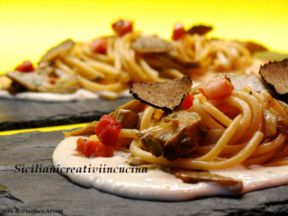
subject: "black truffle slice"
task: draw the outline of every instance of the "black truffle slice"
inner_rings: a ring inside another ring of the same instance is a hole
[[[264,81],[257,76],[253,74],[249,74],[233,73],[224,73],[226,74],[222,74],[227,77],[230,81],[234,87],[234,89],[238,90],[238,91],[243,89],[243,88],[247,87],[251,88],[251,90],[259,92],[264,91],[269,91],[269,90],[265,85]]]
[[[190,92],[192,84],[191,78],[187,76],[181,78],[183,79],[164,82],[154,83],[135,83],[130,90],[130,92],[134,97],[142,102],[150,105],[156,108],[159,108],[165,110],[172,111],[179,106],[186,95]]]
[[[254,53],[266,51],[268,50],[268,48],[257,42],[251,41],[247,41],[243,42],[239,42],[242,44],[250,51],[250,53],[254,54]]]
[[[139,37],[132,45],[132,47],[136,52],[143,53],[163,53],[171,51],[173,49],[173,45],[172,47],[171,43],[156,36],[141,36],[143,37]]]
[[[197,26],[192,26],[187,32],[192,35],[194,34],[203,35],[207,34],[208,32],[212,31],[213,27],[204,25],[195,25]]]
[[[288,59],[283,59],[285,60],[279,61],[270,62],[261,66],[259,72],[263,80],[267,83],[273,86],[275,90],[278,94],[283,95],[288,93]]]

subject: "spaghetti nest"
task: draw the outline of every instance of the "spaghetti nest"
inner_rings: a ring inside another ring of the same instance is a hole
[[[119,29],[119,25],[124,25],[126,21],[121,20],[113,24],[115,35],[99,37],[94,40],[87,42],[75,42],[71,40],[66,41],[48,51],[41,59],[34,73],[19,73],[23,71],[18,71],[9,72],[8,76],[15,82],[22,85],[26,90],[44,92],[72,92],[80,88],[84,88],[93,92],[106,91],[117,93],[127,90],[130,83],[143,82],[155,82],[164,81],[168,79],[179,79],[186,75],[190,75],[195,80],[199,77],[205,76],[206,72],[226,72],[236,71],[244,72],[253,62],[253,51],[244,43],[219,39],[209,39],[206,34],[186,31],[181,37],[173,40],[165,40],[157,36],[146,35],[133,30],[132,26],[128,29]],[[14,87],[8,85],[7,89]],[[19,90],[14,88],[14,92]],[[118,25],[117,29],[114,25]]]
[[[234,91],[231,96],[215,100],[209,100],[201,94],[195,95],[193,106],[186,110],[181,107],[169,114],[163,112],[158,109],[146,105],[144,109],[139,101],[133,101],[123,106],[113,113],[114,117],[122,109],[134,110],[140,117],[135,127],[130,129],[122,129],[120,135],[120,139],[125,140],[129,139],[129,150],[134,157],[145,163],[163,165],[168,167],[192,170],[213,170],[230,168],[240,165],[262,165],[266,164],[273,165],[287,164],[288,149],[287,146],[287,136],[284,128],[288,126],[288,118],[286,110],[286,106],[272,97],[266,92],[258,93],[250,90]],[[169,145],[174,147],[174,152],[179,150],[179,146],[185,144],[182,134],[189,134],[189,127],[184,127],[179,136],[169,136],[170,133],[175,135],[175,130],[169,126],[169,118],[173,120],[172,125],[176,124],[178,129],[181,128],[181,117],[176,113],[185,113],[186,118],[193,114],[196,123],[193,127],[193,131],[199,130],[198,139],[189,139],[190,144],[185,149],[185,154],[179,153],[176,159],[169,158],[169,152],[165,156],[165,148]],[[178,116],[179,118],[172,119],[171,115]],[[175,143],[170,143],[171,139],[174,139]]]
[[[91,48],[94,42],[82,43],[76,43],[72,50],[65,55],[55,59],[55,69],[61,70],[68,73],[72,73],[77,75],[80,85],[84,88],[94,92],[106,90],[108,91],[117,92],[127,89],[128,83],[145,82],[155,82],[164,81],[168,79],[179,79],[188,74],[193,76],[193,73],[203,75],[210,71],[218,72],[235,71],[242,71],[252,64],[252,55],[248,49],[240,43],[222,40],[208,40],[205,36],[197,35],[187,35],[177,41],[171,42],[171,48],[160,53],[156,53],[152,50],[144,53],[134,48],[133,45],[137,40],[153,40],[152,37],[145,35],[139,32],[132,32],[120,37],[114,36],[102,38],[107,42],[107,52],[104,54],[95,53]]]

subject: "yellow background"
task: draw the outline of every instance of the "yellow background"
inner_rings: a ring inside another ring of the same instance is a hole
[[[149,33],[156,33],[164,37],[169,38],[171,34],[171,30],[174,23],[181,22],[188,27],[193,24],[209,24],[213,25],[215,29],[211,35],[222,37],[229,39],[250,39],[258,41],[277,51],[288,52],[288,44],[286,40],[288,37],[288,1],[284,0],[258,0],[252,1],[244,0],[230,1],[218,0],[198,0],[123,0],[119,1],[113,0],[103,0],[99,1],[85,0],[72,0],[68,1],[60,0],[0,0],[0,73],[12,69],[23,60],[30,59],[35,63],[48,48],[67,38],[72,38],[76,40],[89,40],[99,35],[112,33],[111,28],[111,23],[119,18],[125,18],[134,20],[134,25],[136,29]],[[45,131],[67,129],[84,125],[83,124],[62,127],[55,127],[40,129],[41,131]],[[11,131],[9,132],[1,132],[0,135],[17,133],[20,131]],[[29,129],[22,132],[27,132],[32,131]]]
[[[163,0],[123,0],[119,1],[113,0],[103,0],[99,1],[85,0],[72,0],[68,1],[58,0],[0,0],[0,73],[13,68],[24,59],[32,59],[35,63],[45,51],[50,47],[67,38],[72,38],[78,40],[89,40],[98,35],[111,33],[110,23],[121,17],[134,20],[135,28],[148,33],[156,33],[167,38],[170,37],[172,27],[175,22],[183,22],[187,27],[193,24],[211,24],[216,28],[212,35],[233,39],[253,39],[267,45],[276,51],[288,52],[288,44],[286,40],[288,37],[288,1],[282,0],[259,0],[251,1],[243,0],[239,1],[209,0]]]

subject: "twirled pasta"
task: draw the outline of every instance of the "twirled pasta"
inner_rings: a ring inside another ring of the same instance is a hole
[[[41,59],[35,71],[35,77],[32,73],[26,74],[15,71],[8,72],[8,76],[14,81],[31,91],[48,92],[73,92],[79,88],[83,88],[93,92],[106,91],[118,94],[128,89],[131,83],[142,82],[155,82],[164,81],[168,79],[179,79],[186,75],[191,76],[195,82],[205,79],[207,73],[236,71],[241,73],[252,65],[254,60],[252,54],[244,43],[219,39],[211,39],[206,35],[201,35],[196,33],[192,34],[187,33],[179,39],[175,40],[164,40],[157,36],[150,36],[138,31],[131,31],[121,35],[117,34],[99,37],[91,41],[85,42],[75,42],[71,40],[66,41],[48,51]],[[95,43],[100,42],[104,47],[99,51],[95,50]],[[135,48],[135,43],[140,41],[140,49]]]
[[[216,130],[221,131],[221,136],[213,143],[205,143],[205,141],[199,144],[191,154],[175,160],[169,160],[161,156],[156,156],[152,154],[142,142],[140,134],[146,130],[155,131],[161,119],[154,119],[154,113],[158,110],[148,105],[140,116],[139,123],[139,128],[129,129],[123,129],[120,135],[121,139],[127,138],[132,139],[129,150],[133,156],[144,162],[182,169],[195,170],[213,170],[230,168],[240,165],[248,166],[252,164],[263,165],[266,163],[273,164],[277,164],[277,161],[283,163],[286,159],[287,155],[280,155],[281,149],[286,148],[287,135],[279,129],[275,135],[271,136],[265,132],[265,120],[263,116],[264,109],[271,109],[278,115],[278,109],[283,110],[282,105],[277,102],[276,99],[270,98],[270,104],[278,103],[276,107],[267,105],[267,92],[260,93],[243,91],[234,91],[232,95],[224,99],[209,101],[200,94],[195,95],[194,104],[187,112],[195,112],[201,116],[201,124],[208,130]],[[227,107],[236,108],[238,111],[237,115],[229,116],[221,108],[223,105]]]

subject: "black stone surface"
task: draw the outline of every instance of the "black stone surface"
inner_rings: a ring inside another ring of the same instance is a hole
[[[102,216],[121,215],[126,216],[135,215],[139,216],[170,215],[184,216],[193,215],[210,215],[214,216],[223,215],[227,215],[231,216],[238,215],[287,215],[288,209],[288,186],[277,187],[249,193],[240,197],[220,197],[206,198],[189,201],[177,202],[165,202],[136,200],[124,198],[93,189],[88,189],[75,185],[66,178],[56,173],[34,173],[36,174],[14,173],[16,164],[25,164],[26,167],[37,164],[44,166],[52,166],[51,157],[55,147],[63,137],[62,132],[51,132],[49,133],[30,133],[0,137],[0,185],[7,186],[7,191],[1,191],[0,187],[0,215],[67,215],[76,216],[89,215]],[[53,213],[44,213],[29,214],[28,210],[33,211],[49,211]],[[60,213],[54,212],[60,209]],[[17,208],[20,213],[17,213]]]
[[[67,102],[48,102],[28,101],[22,100],[0,99],[0,131],[7,130],[29,128],[58,125],[59,125],[88,122],[98,119],[102,114],[111,112],[112,111],[121,104],[122,104],[131,99],[132,98],[121,98],[117,100],[104,100],[100,99],[94,100],[90,100]]]

